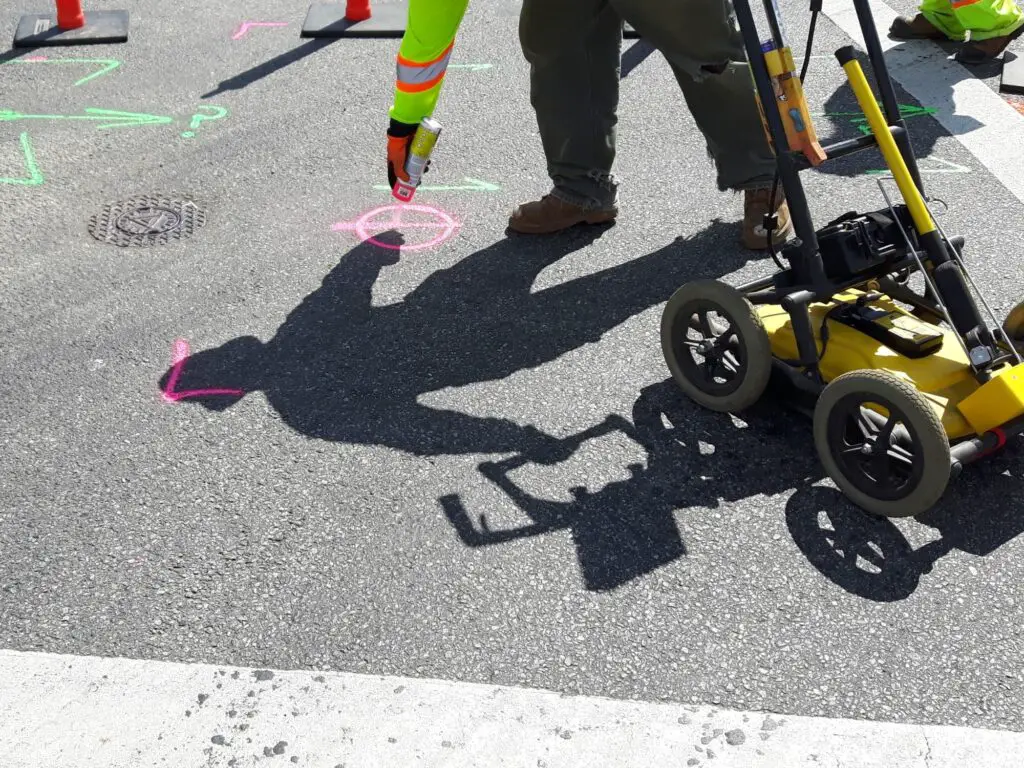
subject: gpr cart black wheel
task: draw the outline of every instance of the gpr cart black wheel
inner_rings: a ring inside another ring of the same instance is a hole
[[[662,317],[661,336],[663,355],[674,379],[687,396],[708,409],[721,412],[736,412],[748,408],[760,398],[767,386],[771,372],[772,356],[768,335],[753,307],[737,289],[717,280],[699,280],[685,284],[677,290],[668,302]]]
[[[885,371],[857,370],[838,376],[824,388],[817,403],[814,416],[814,441],[820,459],[830,477],[849,499],[870,513],[887,517],[912,517],[927,511],[940,499],[949,482],[951,459],[948,439],[938,415],[922,394],[909,383]]]
[[[1003,330],[1010,342],[1014,344],[1018,351],[1024,354],[1024,300],[1015,306],[1008,314],[1002,325]]]

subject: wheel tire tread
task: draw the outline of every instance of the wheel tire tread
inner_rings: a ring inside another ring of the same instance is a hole
[[[1010,310],[1005,319],[1002,325],[1003,331],[1019,352],[1024,353],[1024,301],[1021,301]]]
[[[772,350],[769,338],[759,315],[739,290],[719,280],[705,279],[685,283],[671,296],[662,316],[661,337],[663,354],[673,378],[688,397],[707,409],[720,412],[738,412],[748,408],[758,401],[768,385],[772,366]],[[675,320],[682,306],[698,298],[716,303],[741,326],[747,357],[745,379],[737,391],[724,396],[715,396],[704,392],[686,377],[681,367],[676,363],[673,342]]]
[[[863,369],[844,373],[832,380],[821,394],[814,415],[814,439],[819,458],[831,478],[845,495],[868,512],[887,517],[912,517],[924,513],[941,498],[949,481],[950,459],[948,436],[939,417],[926,399],[913,384],[886,371]],[[842,473],[832,458],[828,443],[827,421],[831,407],[842,396],[855,391],[885,396],[897,402],[907,419],[913,421],[923,448],[925,463],[921,481],[908,499],[897,501],[874,499],[842,480]],[[860,386],[847,392],[847,388],[853,386],[850,382],[868,382],[868,387]],[[917,413],[913,413],[898,401],[899,396],[905,399]],[[881,392],[871,387],[871,383],[883,387]],[[943,469],[935,468],[944,462]],[[886,387],[896,391],[885,392]]]

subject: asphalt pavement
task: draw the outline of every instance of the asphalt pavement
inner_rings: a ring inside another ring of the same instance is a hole
[[[771,260],[738,245],[742,198],[717,191],[704,144],[663,58],[627,40],[619,124],[620,219],[617,225],[543,238],[508,236],[504,229],[511,207],[548,191],[513,1],[471,3],[436,116],[445,127],[416,210],[397,211],[389,200],[382,154],[397,40],[301,40],[304,2],[150,4],[126,0],[88,4],[132,13],[128,44],[0,54],[0,143],[0,649],[169,661],[414,676],[802,715],[1020,729],[1024,559],[1020,446],[964,472],[938,508],[916,521],[871,521],[824,482],[807,423],[771,400],[741,419],[707,413],[685,399],[668,378],[657,334],[662,305],[680,284],[697,276],[741,280],[769,272]],[[900,90],[929,191],[948,204],[942,227],[965,236],[972,273],[1001,313],[1023,298],[1024,206],[909,94]],[[825,138],[858,136],[856,104],[831,53],[849,40],[829,19],[820,20],[807,90]],[[881,160],[867,153],[804,176],[816,221],[884,205],[876,183]],[[98,239],[162,225],[155,207],[170,208],[188,227],[181,238],[123,247]],[[803,49],[806,10],[782,2],[794,48]],[[17,0],[0,14],[3,30],[47,2]],[[128,200],[152,210],[123,219]]]

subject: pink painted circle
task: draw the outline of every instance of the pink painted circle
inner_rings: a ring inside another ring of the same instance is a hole
[[[386,249],[411,251],[436,247],[450,238],[459,225],[449,214],[431,206],[407,204],[382,206],[365,213],[354,222],[342,222],[334,225],[333,230],[353,230],[361,241],[370,243]],[[409,244],[397,245],[379,240],[375,236],[390,229],[405,233],[411,230],[419,230],[428,234],[427,239]]]

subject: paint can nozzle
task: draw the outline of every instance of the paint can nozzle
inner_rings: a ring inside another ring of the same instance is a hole
[[[407,182],[399,178],[392,190],[393,197],[403,202],[409,202],[413,198],[416,188],[420,184],[423,173],[441,131],[441,125],[434,119],[426,117],[417,128],[410,146],[405,168],[406,173],[409,178]]]

